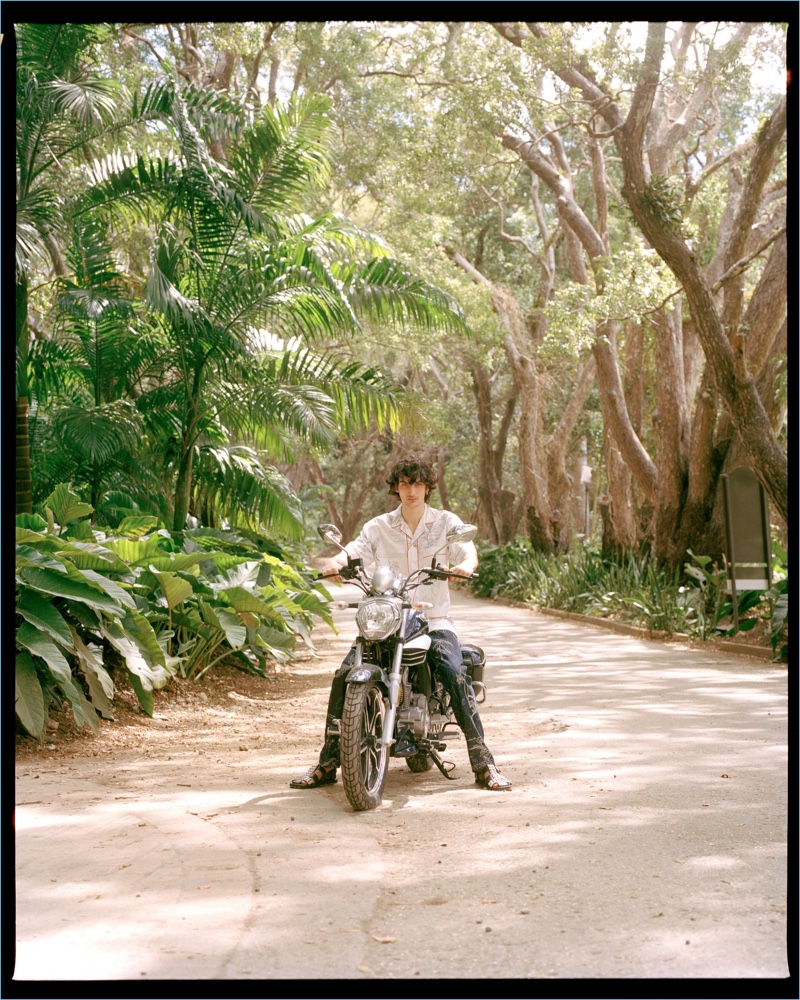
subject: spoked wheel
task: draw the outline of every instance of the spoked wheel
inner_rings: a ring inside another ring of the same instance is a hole
[[[433,765],[432,757],[426,752],[420,752],[411,756],[405,758],[407,766],[412,772],[419,773],[429,771]]]
[[[343,784],[349,802],[356,811],[373,809],[380,805],[388,766],[389,749],[378,742],[382,736],[386,705],[383,692],[375,681],[364,684],[352,684],[347,687],[341,724],[340,756]]]

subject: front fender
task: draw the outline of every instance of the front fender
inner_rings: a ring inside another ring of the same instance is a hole
[[[346,682],[348,685],[352,683],[367,683],[373,680],[377,681],[383,685],[388,691],[389,685],[389,680],[383,669],[378,665],[366,663],[355,666],[349,671],[346,677]]]

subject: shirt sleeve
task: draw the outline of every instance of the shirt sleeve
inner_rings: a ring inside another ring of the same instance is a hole
[[[373,545],[370,538],[368,530],[369,521],[362,529],[361,533],[352,541],[345,546],[346,551],[350,558],[358,559],[362,559],[366,565],[370,564],[374,559],[374,554]],[[345,565],[347,560],[345,553],[340,553],[341,561],[341,565]]]
[[[467,542],[465,543],[454,543],[449,546],[448,553],[449,566],[456,566],[466,562],[471,564],[471,572],[474,572],[479,562],[477,550],[473,542]]]

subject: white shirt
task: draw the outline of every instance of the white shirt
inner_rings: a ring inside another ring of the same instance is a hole
[[[359,536],[344,547],[351,557],[363,559],[365,569],[369,575],[379,566],[388,566],[396,573],[406,577],[416,570],[430,566],[436,552],[436,563],[445,567],[472,563],[473,572],[478,563],[477,550],[472,542],[458,542],[444,547],[448,528],[463,523],[458,516],[449,511],[431,508],[426,504],[418,525],[413,532],[402,516],[400,505],[392,512],[373,518],[364,525]],[[425,612],[431,630],[442,629],[457,632],[449,616],[450,608],[449,588],[447,580],[435,580],[431,584],[414,587],[409,593],[409,599],[433,603],[433,607]],[[333,561],[341,565],[345,565],[345,558],[343,553]]]

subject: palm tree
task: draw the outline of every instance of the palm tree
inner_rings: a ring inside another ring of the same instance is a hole
[[[215,454],[222,462],[215,479],[231,484],[231,475],[254,471],[253,463],[231,462],[219,445],[248,444],[284,459],[291,456],[291,441],[299,437],[317,445],[330,444],[338,430],[384,419],[394,410],[386,381],[371,370],[310,354],[308,345],[357,330],[361,319],[372,323],[403,322],[422,327],[466,328],[459,309],[449,297],[400,265],[381,242],[334,214],[313,219],[299,211],[312,189],[326,178],[325,138],[328,126],[327,101],[318,98],[293,100],[287,107],[267,107],[232,140],[227,167],[212,160],[180,94],[174,96],[172,122],[180,149],[180,161],[169,186],[151,257],[144,297],[164,343],[156,386],[139,400],[155,439],[155,416],[176,433],[172,434],[174,479],[173,528],[183,529],[196,492],[196,463],[204,448],[204,469]],[[290,505],[277,503],[276,476],[259,474],[248,479],[253,508],[269,512],[287,530],[296,519]],[[130,172],[127,180],[144,195],[152,171]],[[102,185],[92,195],[100,202],[104,197]],[[118,186],[121,178],[114,176],[107,185]]]
[[[86,488],[91,505],[96,511],[107,488],[127,484],[127,472],[142,441],[143,423],[130,392],[130,378],[148,364],[150,353],[146,339],[139,336],[133,325],[134,304],[127,293],[125,276],[120,273],[102,226],[97,219],[75,219],[71,240],[63,252],[70,276],[57,280],[58,308],[53,339],[36,340],[30,345],[29,364],[36,403],[30,423],[31,442],[35,445],[32,463],[38,495],[47,496],[60,482],[72,482],[76,488]]]
[[[109,488],[128,488],[155,501],[164,489],[172,496],[165,504],[176,530],[184,527],[190,510],[210,516],[265,519],[284,530],[296,530],[299,511],[286,482],[263,460],[267,455],[289,461],[297,439],[324,448],[340,430],[397,417],[397,397],[380,374],[324,352],[325,343],[368,322],[465,329],[459,309],[449,298],[393,260],[384,244],[335,215],[311,218],[301,210],[327,176],[328,104],[320,99],[294,99],[287,107],[269,106],[254,114],[229,107],[226,96],[179,89],[175,81],[152,87],[122,116],[114,103],[114,86],[82,67],[102,33],[101,26],[18,25],[17,262],[18,434],[18,510],[31,510],[28,414],[30,360],[38,367],[37,392],[49,405],[38,410],[37,430],[49,433],[46,457],[54,475],[78,469],[96,507]],[[93,181],[69,198],[52,181],[95,140],[133,122],[155,117],[173,135],[176,155],[149,160],[144,150],[128,160],[118,153],[88,164]],[[92,220],[102,217],[127,224],[144,219],[154,235],[143,299],[148,315],[135,314],[109,255],[104,228]],[[47,256],[61,279],[59,341],[29,347],[27,286],[32,267]],[[201,130],[210,123],[227,129],[225,165],[210,157]],[[82,265],[61,253],[69,232]],[[59,376],[68,399],[46,383]],[[307,349],[321,343],[321,354]]]
[[[99,143],[135,123],[164,113],[169,103],[169,88],[152,88],[123,112],[123,93],[118,83],[97,72],[92,61],[99,45],[113,35],[112,24],[14,24],[17,60],[16,81],[16,243],[15,261],[17,390],[16,439],[16,511],[29,513],[32,505],[29,430],[31,387],[29,383],[30,323],[30,279],[46,270],[60,278],[69,277],[69,268],[62,251],[72,229],[74,197],[80,186],[78,173]]]

